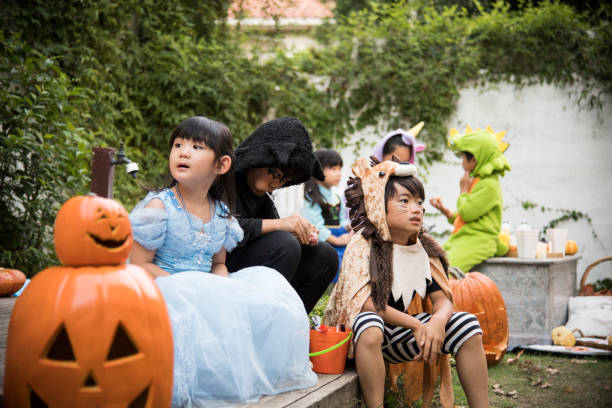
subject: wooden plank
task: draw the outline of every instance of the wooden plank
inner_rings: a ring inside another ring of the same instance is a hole
[[[7,320],[7,322],[1,322],[0,320],[0,349],[2,349],[6,348],[7,337],[8,327],[9,324]]]
[[[0,407],[2,407],[3,384],[6,346],[6,338],[8,329],[8,325],[14,304],[18,297],[2,297],[0,300]]]
[[[7,322],[10,318],[14,304],[17,299],[17,297],[0,297],[0,322]]]
[[[332,381],[341,376],[343,374],[335,374],[331,375],[323,374],[318,374],[318,380],[316,385],[312,387],[288,392],[276,395],[265,396],[253,403],[241,405],[239,408],[256,408],[254,407],[282,408],[287,406],[296,400],[324,386],[331,381]]]
[[[5,353],[6,349],[0,349],[0,407],[2,406],[1,401],[2,401],[3,389],[4,370],[5,360]]]
[[[361,407],[361,402],[358,378],[356,371],[352,370],[346,372],[340,377],[322,387],[287,406],[287,408],[338,408]]]

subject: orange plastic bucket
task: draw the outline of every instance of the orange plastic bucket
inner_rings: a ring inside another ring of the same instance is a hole
[[[313,371],[326,374],[339,374],[344,372],[349,343],[352,333],[351,331],[338,331],[334,328],[330,328],[326,331],[310,330],[310,359],[313,365]]]

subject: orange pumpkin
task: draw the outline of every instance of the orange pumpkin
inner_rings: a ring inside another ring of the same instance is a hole
[[[0,296],[9,296],[13,294],[19,290],[24,284],[26,280],[26,276],[21,271],[13,269],[0,268]]]
[[[504,300],[499,290],[493,281],[485,275],[478,272],[469,272],[462,280],[449,279],[453,295],[456,310],[472,313],[477,317],[483,331],[483,343],[488,366],[494,365],[500,362],[507,349],[509,336],[508,321]]]
[[[565,254],[568,255],[573,255],[577,253],[578,251],[578,249],[576,241],[571,240],[567,240],[566,243]]]
[[[131,225],[126,211],[117,201],[96,196],[78,196],[70,199],[61,207],[55,221],[54,232],[55,250],[60,261],[67,266],[96,265],[110,265],[124,263],[128,258],[132,245]]]
[[[28,287],[15,303],[8,329],[4,386],[4,399],[6,406],[92,407],[97,406],[152,407],[170,407],[172,394],[173,344],[170,323],[164,301],[153,279],[140,266],[123,264],[119,265],[85,266],[76,267],[64,266],[48,268],[35,276]],[[77,217],[56,218],[56,226],[65,230],[69,227],[61,222],[69,222],[76,231],[87,231],[91,222],[101,214],[113,221],[120,212],[113,200],[95,198],[96,205],[74,206],[75,200],[59,211],[79,209],[84,212]],[[90,254],[94,262],[101,263],[100,253],[104,247],[91,251],[92,244],[85,235],[73,242],[66,241],[66,235],[56,234],[56,249],[69,244],[78,248],[80,242],[85,242],[80,262],[86,262]],[[107,227],[130,232],[129,224],[107,222]],[[117,252],[108,251],[113,264],[117,262]],[[131,236],[125,242],[129,252],[132,243]],[[88,229],[104,236],[101,228]],[[69,259],[77,252],[68,249]],[[96,216],[85,213],[94,211]]]

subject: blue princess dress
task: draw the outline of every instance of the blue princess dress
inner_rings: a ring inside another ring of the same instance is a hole
[[[275,270],[265,267],[250,267],[231,274],[229,278],[210,274],[212,256],[222,248],[231,251],[243,237],[243,232],[235,219],[227,217],[228,209],[222,202],[216,202],[210,222],[204,223],[196,216],[191,215],[191,224],[172,191],[168,190],[150,193],[135,207],[130,216],[135,240],[146,249],[155,250],[154,263],[172,275],[155,279],[167,304],[172,327],[174,344],[174,364],[173,407],[223,407],[254,401],[263,396],[316,385],[317,378],[310,368],[308,318],[300,298],[287,281]],[[144,208],[151,199],[161,199],[165,209]]]

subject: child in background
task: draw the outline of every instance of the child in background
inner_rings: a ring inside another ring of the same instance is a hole
[[[499,178],[504,176],[505,172],[510,170],[510,164],[502,153],[509,145],[501,141],[505,132],[494,134],[490,127],[485,130],[478,129],[474,131],[468,126],[465,134],[461,135],[455,129],[451,129],[449,144],[452,150],[462,157],[462,165],[465,172],[460,180],[460,194],[457,200],[457,212],[453,213],[444,205],[439,197],[430,198],[430,204],[443,213],[454,227],[451,237],[442,245],[448,254],[450,264],[468,273],[476,265],[493,256],[504,256],[508,251],[508,246],[499,239],[501,228],[503,201]]]
[[[424,126],[424,122],[420,122],[408,131],[399,128],[390,132],[374,146],[373,156],[379,161],[384,161],[391,160],[394,154],[400,161],[414,164],[415,154],[425,149],[425,145],[421,143],[417,143],[415,138]]]
[[[324,182],[312,178],[305,183],[304,188],[305,203],[302,210],[302,215],[317,228],[319,232],[318,237],[319,241],[326,241],[335,247],[339,257],[339,270],[344,251],[351,237],[349,220],[346,216],[346,211],[341,197],[331,191],[332,186],[337,186],[340,182],[343,162],[340,154],[331,149],[320,149],[313,153],[319,161],[325,177]],[[337,282],[338,272],[332,281]]]
[[[232,207],[234,194],[232,167],[232,138],[229,130],[224,124],[202,117],[191,117],[178,125],[170,137],[169,170],[173,180],[168,188],[150,193],[129,214],[135,240],[130,262],[144,268],[155,278],[165,300],[172,326],[174,346],[173,407],[214,406],[250,402],[265,394],[273,394],[314,385],[318,379],[310,368],[308,320],[302,301],[283,276],[268,267],[250,267],[229,275],[225,262],[226,252],[231,251],[243,237],[243,231],[228,209]]]

